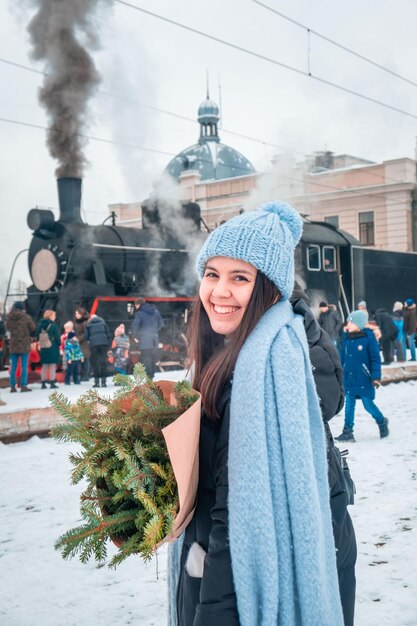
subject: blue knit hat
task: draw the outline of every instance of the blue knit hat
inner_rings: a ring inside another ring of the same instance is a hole
[[[366,311],[362,310],[356,310],[351,313],[348,318],[348,321],[350,321],[357,326],[361,331],[365,327],[368,322],[368,315]]]
[[[196,269],[201,279],[204,274],[205,265],[208,259],[218,256],[224,256],[245,261],[253,265],[276,285],[285,300],[291,296],[294,283],[294,250],[301,237],[303,224],[300,214],[288,204],[277,202],[269,202],[258,207],[255,211],[242,214],[231,219],[220,226],[213,231],[203,245],[196,262]]]
[[[405,301],[407,306],[410,307],[414,304],[414,300],[411,298],[409,298]]]

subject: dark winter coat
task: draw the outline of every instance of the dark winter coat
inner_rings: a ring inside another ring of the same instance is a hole
[[[329,307],[326,312],[321,312],[319,318],[319,324],[327,333],[331,339],[335,340],[339,340],[339,331],[342,325],[342,322],[339,313],[335,310]]]
[[[398,330],[392,319],[391,315],[383,308],[379,308],[375,313],[374,317],[380,329],[381,333],[381,342],[385,341],[390,340],[394,341],[398,334]]]
[[[22,310],[13,308],[9,313],[6,319],[6,329],[10,332],[9,350],[10,354],[20,354],[29,353],[31,348],[31,336],[33,336],[35,331],[35,324],[30,316]]]
[[[372,382],[374,380],[381,380],[381,361],[379,347],[372,330],[366,328],[362,331],[354,332],[345,332],[342,339],[341,354],[341,358],[343,369],[343,380],[346,393],[352,394],[356,397],[366,397],[374,399],[375,395],[375,389]]]
[[[416,332],[417,316],[416,311],[417,311],[415,303],[409,307],[407,306],[404,310],[404,331],[407,336]]]
[[[292,302],[295,313],[303,316],[309,349],[309,353],[323,418],[326,424],[333,417],[343,409],[344,397],[342,379],[342,369],[338,352],[328,334],[319,324],[315,318],[311,310],[302,298]],[[326,434],[331,434],[327,424]]]
[[[74,321],[74,331],[79,342],[82,351],[85,358],[90,358],[91,354],[90,351],[90,347],[88,341],[85,337],[85,329],[88,323],[88,317],[86,318],[82,318],[78,320],[76,318]]]
[[[49,338],[52,344],[50,348],[41,348],[40,351],[41,363],[47,365],[54,364],[58,364],[60,360],[60,352],[59,350],[61,341],[59,331],[57,325],[49,319],[42,319],[38,325],[36,332],[37,341],[39,339],[39,335],[42,330],[47,330]]]
[[[90,348],[94,348],[100,346],[110,346],[112,340],[106,323],[101,317],[97,316],[92,316],[85,327],[84,336],[89,343]]]
[[[200,445],[200,473],[196,510],[193,518],[186,530],[181,560],[180,576],[177,595],[179,626],[239,626],[228,538],[228,511],[227,507],[228,489],[228,443],[230,415],[231,384],[224,391],[218,406],[221,419],[217,424],[209,420],[203,411],[201,422]],[[337,562],[342,601],[346,625],[351,626],[353,622],[355,587],[354,566],[356,559],[356,543],[352,523],[347,510],[347,497],[343,476],[335,455],[333,441],[327,422],[343,405],[342,373],[338,354],[331,340],[318,324],[311,311],[301,299],[293,303],[295,312],[304,317],[314,376],[327,429],[330,492],[334,534],[337,551]],[[207,553],[204,563],[204,579],[189,576],[185,567],[190,549],[195,541]]]
[[[159,312],[153,304],[146,302],[139,307],[132,324],[132,334],[139,343],[139,349],[146,350],[158,348],[159,340],[159,330],[165,325]]]

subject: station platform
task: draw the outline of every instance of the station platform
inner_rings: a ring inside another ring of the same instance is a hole
[[[49,400],[50,389],[42,390],[40,382],[28,383],[33,391],[26,393],[10,393],[7,377],[9,373],[0,371],[0,440],[4,443],[11,443],[27,439],[34,435],[45,437],[49,435],[50,429],[62,419],[50,405]],[[394,362],[388,366],[382,366],[382,386],[409,380],[417,380],[417,362],[398,363]],[[92,388],[93,380],[76,385],[69,385],[59,384],[59,390],[72,401],[76,401],[80,395]],[[155,380],[180,380],[186,377],[186,373],[183,369],[166,372],[161,372],[155,375]],[[106,388],[99,389],[103,396],[111,396],[117,388],[109,377]]]

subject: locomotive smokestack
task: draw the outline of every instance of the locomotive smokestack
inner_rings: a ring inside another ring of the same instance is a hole
[[[82,179],[74,177],[61,177],[57,179],[59,200],[60,220],[67,223],[83,223],[81,217],[80,211],[81,201],[81,195]]]

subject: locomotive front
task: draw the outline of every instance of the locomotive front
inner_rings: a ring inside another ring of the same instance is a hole
[[[192,295],[185,279],[188,262],[188,253],[184,244],[173,231],[156,220],[149,219],[156,211],[144,208],[144,225],[142,229],[103,225],[91,226],[82,221],[80,210],[82,179],[69,177],[57,178],[60,216],[57,221],[51,210],[33,209],[28,214],[27,223],[33,234],[28,256],[29,268],[33,283],[28,290],[28,307],[30,313],[36,320],[44,309],[55,309],[60,320],[72,319],[75,307],[82,305],[88,309],[96,296],[124,296],[133,294],[147,296],[170,295]],[[186,220],[194,234],[199,231],[198,220]]]

